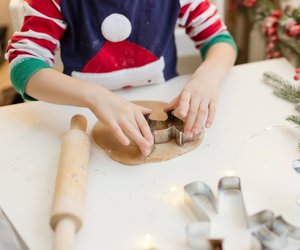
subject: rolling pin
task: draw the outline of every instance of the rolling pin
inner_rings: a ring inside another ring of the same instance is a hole
[[[81,115],[75,115],[71,120],[70,128],[63,137],[61,151],[60,160],[57,174],[56,183],[52,206],[52,211],[50,221],[50,225],[54,231],[53,250],[73,250],[75,234],[82,226],[84,209],[87,177],[87,169],[89,158],[89,151],[90,143],[89,136],[86,134],[87,122],[85,117]]]

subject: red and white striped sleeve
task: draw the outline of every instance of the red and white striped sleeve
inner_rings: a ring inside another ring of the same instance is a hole
[[[50,66],[53,66],[55,51],[60,45],[60,40],[63,35],[66,28],[66,24],[63,19],[60,7],[60,0],[25,0],[24,7],[25,14],[24,21],[21,31],[15,33],[10,41],[6,51],[6,59],[11,63],[11,67],[19,62],[19,60],[27,58],[33,58],[42,60]]]
[[[178,20],[178,24],[182,27],[186,28],[186,32],[189,36],[195,43],[195,47],[199,48],[208,43],[215,37],[221,34],[229,34],[225,25],[222,21],[220,16],[218,13],[216,6],[210,3],[209,0],[180,0],[181,8]]]

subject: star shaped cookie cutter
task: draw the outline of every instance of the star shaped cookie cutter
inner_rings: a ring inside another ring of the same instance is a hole
[[[186,136],[183,131],[184,127],[184,121],[177,117],[173,114],[173,111],[169,111],[168,113],[167,111],[167,119],[165,120],[157,120],[150,118],[150,115],[145,115],[145,117],[148,123],[153,135],[154,140],[154,144],[160,144],[165,143],[173,139],[174,139],[176,143],[181,147],[184,143],[193,141],[195,136],[197,136],[198,135],[194,135],[190,137]]]
[[[243,198],[239,177],[231,176],[233,177],[224,177],[219,181],[218,190],[219,196],[217,200],[210,187],[203,182],[196,182],[188,184],[184,187],[185,193],[185,203],[190,209],[199,221],[187,225],[186,229],[187,245],[193,249],[202,250],[231,250],[233,249],[228,242],[237,238],[237,233],[242,230],[250,235],[249,250],[300,250],[300,228],[293,226],[287,222],[280,216],[275,218],[273,212],[269,210],[264,210],[251,216],[247,215]],[[233,235],[228,234],[228,228],[232,228],[230,218],[225,218],[226,223],[226,228],[224,232],[219,232],[217,239],[209,238],[212,224],[218,220],[218,216],[220,206],[222,207],[221,201],[224,194],[229,195],[233,199],[235,206],[240,208],[234,211],[243,217],[243,223],[240,223],[240,229]]]

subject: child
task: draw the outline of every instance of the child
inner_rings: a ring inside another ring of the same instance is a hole
[[[196,47],[201,49],[201,53],[204,60],[178,96],[171,101],[165,110],[175,110],[186,122],[184,131],[187,135],[198,134],[203,127],[211,127],[214,117],[219,85],[235,61],[235,43],[220,19],[215,6],[207,0],[69,0],[28,0],[24,3],[25,15],[24,23],[20,32],[16,32],[8,45],[6,57],[10,63],[11,79],[14,86],[24,99],[31,100],[37,99],[48,102],[89,108],[99,120],[108,125],[116,138],[124,145],[130,144],[129,138],[135,141],[143,154],[149,155],[154,140],[144,115],[152,111],[132,103],[110,91],[127,86],[137,86],[163,82],[176,76],[176,50],[174,42],[174,29],[177,22],[186,29],[187,34],[194,40]],[[55,50],[61,47],[61,56],[64,66],[64,74],[52,69]]]

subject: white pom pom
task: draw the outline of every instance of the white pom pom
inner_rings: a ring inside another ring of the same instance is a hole
[[[126,39],[130,36],[132,28],[131,24],[128,18],[123,15],[115,13],[114,13],[105,18],[105,19],[102,24],[101,28],[102,34],[108,41],[114,42],[118,42],[122,41]]]

